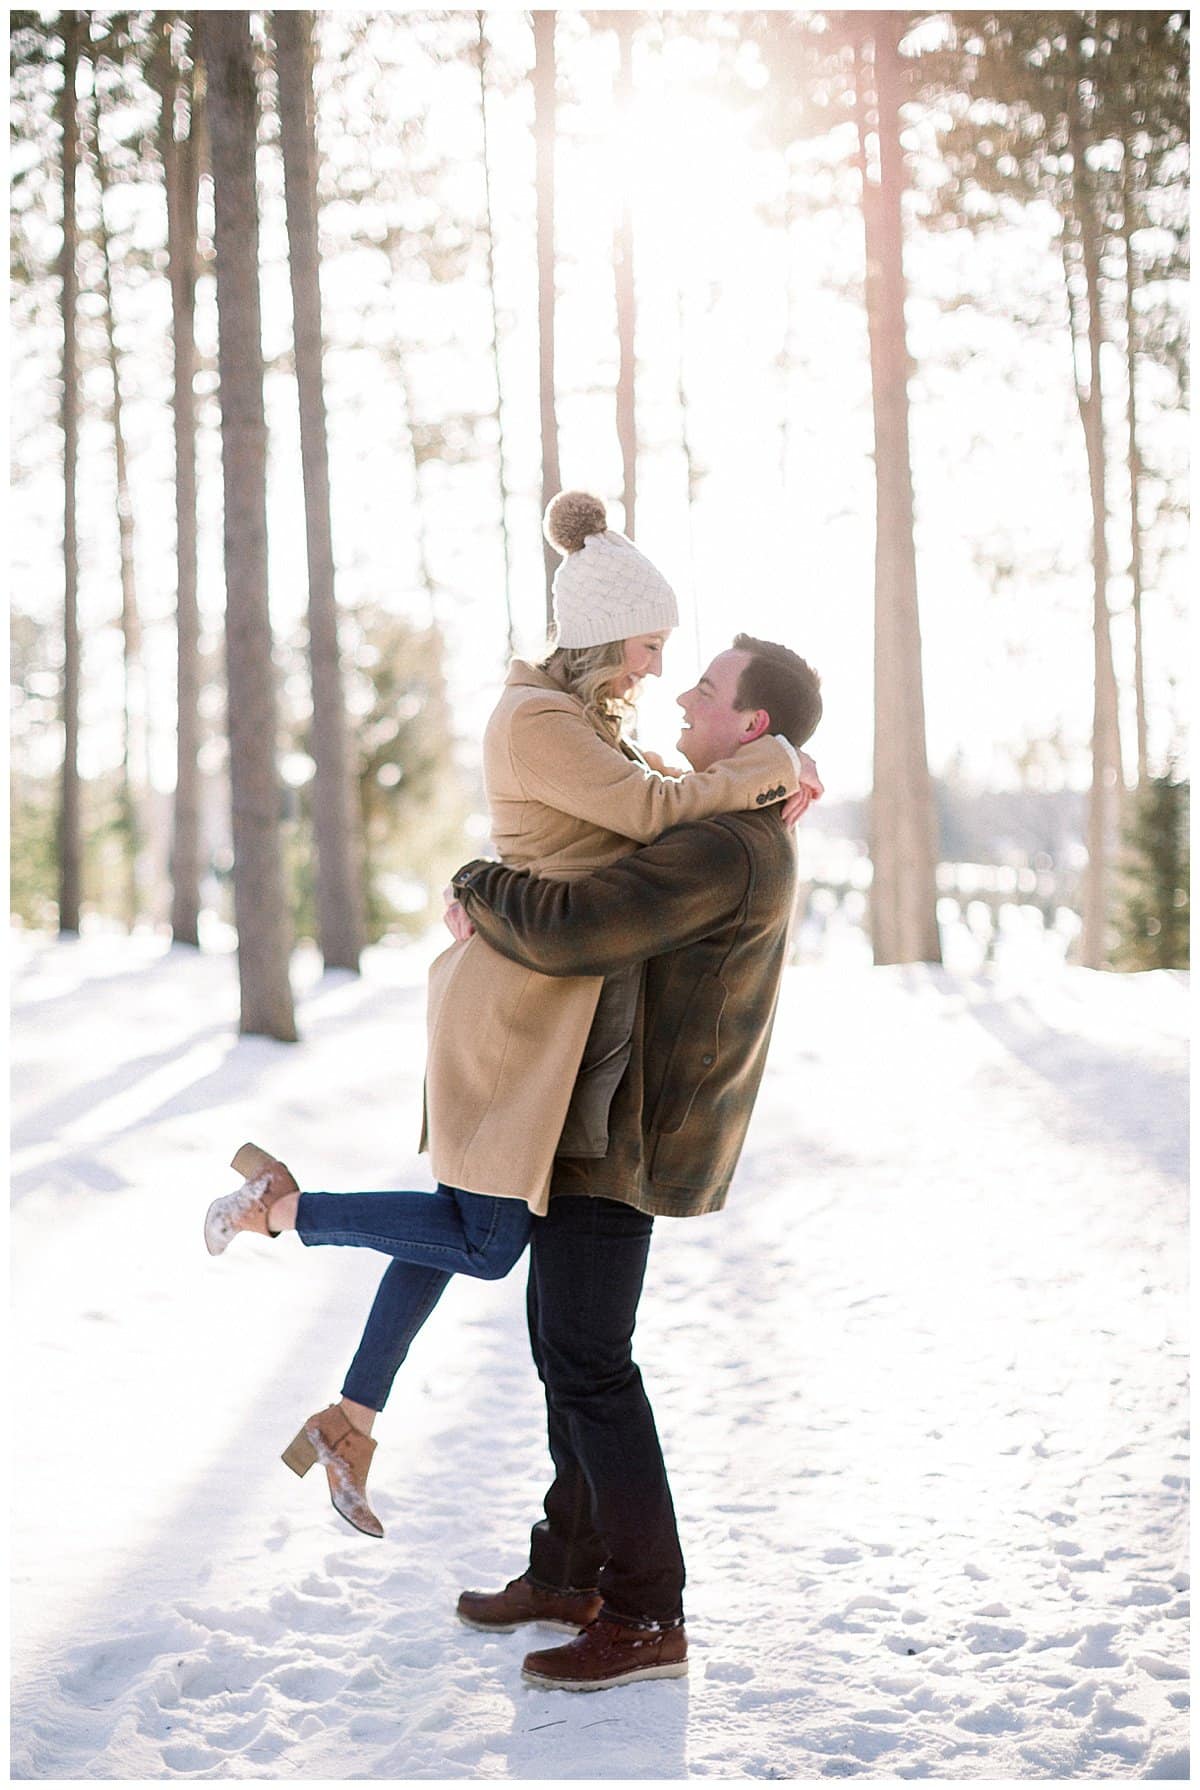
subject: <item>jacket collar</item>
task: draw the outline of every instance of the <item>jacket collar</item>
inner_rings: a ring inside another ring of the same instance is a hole
[[[563,686],[559,681],[537,666],[519,657],[515,657],[511,663],[505,681],[506,687],[515,686],[526,686],[557,691],[563,694]]]
[[[572,695],[558,679],[528,661],[515,657],[511,662],[505,681],[505,687],[530,687],[555,691],[559,694]],[[630,740],[622,736],[616,744],[617,750],[647,768],[639,750]],[[614,744],[592,720],[592,724],[600,738],[604,739],[606,744]]]

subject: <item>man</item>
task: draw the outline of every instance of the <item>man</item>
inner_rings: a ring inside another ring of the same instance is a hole
[[[630,1035],[614,1041],[627,1065],[602,1114],[590,1113],[582,1134],[602,1134],[601,1153],[556,1158],[549,1213],[533,1227],[527,1316],[534,1359],[545,1390],[554,1479],[531,1537],[529,1569],[498,1594],[463,1592],[458,1614],[472,1625],[505,1631],[533,1621],[582,1630],[571,1643],[527,1655],[523,1676],[537,1685],[579,1690],[687,1673],[683,1605],[684,1567],[661,1447],[630,1346],[655,1215],[692,1216],[721,1208],[739,1156],[763,1069],[785,955],[797,873],[791,840],[776,807],[676,827],[607,869],[573,881],[551,881],[478,860],[455,875],[454,892],[468,919],[494,949],[550,975],[613,975],[636,961],[646,964]],[[698,772],[771,730],[801,747],[820,719],[819,678],[786,648],[740,634],[684,696],[680,749]]]

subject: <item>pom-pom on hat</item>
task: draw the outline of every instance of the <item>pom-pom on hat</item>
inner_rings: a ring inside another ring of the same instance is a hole
[[[603,501],[584,491],[560,492],[547,507],[544,522],[545,537],[563,557],[553,582],[557,645],[568,649],[598,645],[671,628],[678,624],[678,607],[674,592],[653,564],[622,533],[608,528]]]

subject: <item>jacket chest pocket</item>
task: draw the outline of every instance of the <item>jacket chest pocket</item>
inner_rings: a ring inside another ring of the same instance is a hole
[[[653,1132],[667,1134],[679,1131],[685,1123],[697,1094],[717,1063],[720,1051],[720,1024],[728,993],[726,986],[718,976],[710,973],[699,980],[686,1008],[662,1078],[660,1095],[650,1127]]]

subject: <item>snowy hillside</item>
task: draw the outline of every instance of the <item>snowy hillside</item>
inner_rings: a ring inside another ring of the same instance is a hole
[[[208,1200],[237,1182],[225,1163],[247,1137],[281,1153],[310,1188],[430,1184],[417,1155],[426,950],[373,950],[362,982],[307,969],[298,1048],[236,1038],[233,962],[143,938],[88,937],[71,945],[17,938],[14,1051],[13,1774],[21,1778],[765,1778],[1117,1779],[1186,1776],[1185,978],[1056,971],[1035,980],[834,964],[789,970],[772,1059],[739,1178],[725,1214],[658,1226],[637,1346],[664,1438],[689,1566],[690,1677],[575,1698],[522,1686],[520,1660],[546,1631],[486,1637],[454,1619],[459,1588],[496,1586],[520,1569],[547,1472],[542,1413],[523,1330],[523,1264],[505,1283],[452,1286],[415,1348],[381,1423],[372,1497],[389,1533],[382,1543],[355,1534],[333,1514],[316,1473],[301,1483],[277,1459],[303,1417],[335,1396],[381,1265],[371,1254],[242,1239],[219,1261],[205,1255],[199,1227]]]

